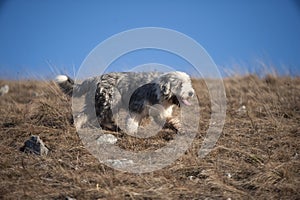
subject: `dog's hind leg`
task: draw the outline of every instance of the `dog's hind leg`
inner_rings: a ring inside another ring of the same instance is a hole
[[[168,118],[167,117],[166,122],[163,128],[170,129],[176,131],[176,133],[184,133],[184,130],[182,129],[182,125],[180,121],[177,117],[172,117],[174,118]]]
[[[128,118],[126,121],[126,132],[129,134],[136,134],[138,130],[139,124],[140,123],[133,118],[129,117]]]

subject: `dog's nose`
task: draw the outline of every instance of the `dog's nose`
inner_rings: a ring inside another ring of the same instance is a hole
[[[189,93],[188,91],[188,94],[191,98],[194,94],[194,92],[190,91]]]

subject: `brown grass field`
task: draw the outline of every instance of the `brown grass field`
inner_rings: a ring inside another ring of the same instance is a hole
[[[227,98],[227,111],[226,120],[223,132],[214,149],[203,159],[198,158],[197,154],[209,126],[210,112],[210,101],[207,89],[203,80],[193,80],[200,104],[201,118],[199,122],[199,131],[193,143],[185,154],[168,167],[151,173],[141,174],[131,174],[115,170],[102,164],[85,149],[72,123],[72,115],[69,98],[62,94],[53,82],[41,81],[0,81],[0,86],[8,84],[10,88],[9,93],[0,97],[0,194],[0,199],[65,199],[69,197],[77,199],[238,199],[300,199],[300,78],[268,76],[259,79],[256,75],[238,76],[224,79]],[[168,142],[172,137],[172,132],[166,130],[158,136],[146,142],[141,141],[137,142],[127,137],[120,137],[117,144],[122,148],[129,150],[135,150],[156,148]],[[50,150],[48,156],[41,156],[23,153],[19,150],[30,135],[39,135]],[[241,111],[242,106],[246,107]]]

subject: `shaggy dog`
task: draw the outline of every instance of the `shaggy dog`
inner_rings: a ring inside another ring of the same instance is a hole
[[[88,79],[79,84],[75,85],[73,80],[63,74],[56,77],[56,81],[62,90],[69,95],[75,97],[83,96],[85,99],[85,106],[83,113],[90,113],[96,111],[97,120],[102,128],[116,131],[120,130],[116,124],[113,116],[121,109],[129,110],[129,115],[126,122],[126,131],[129,133],[136,133],[143,118],[153,116],[154,120],[159,123],[165,120],[167,123],[166,127],[173,128],[178,131],[180,127],[178,120],[172,118],[172,110],[174,105],[180,106],[181,104],[190,105],[188,99],[194,96],[194,90],[192,87],[190,77],[185,73],[176,71],[162,74],[157,72],[142,73],[128,72],[120,72],[110,73]],[[91,120],[87,114],[84,118],[80,125],[75,124],[76,127],[82,127],[82,125]]]

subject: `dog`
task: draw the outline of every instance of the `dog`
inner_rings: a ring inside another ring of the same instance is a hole
[[[78,84],[74,84],[74,82],[70,77],[63,75],[57,76],[55,80],[63,92],[70,96],[77,97],[83,96],[85,99],[85,104],[84,113],[89,113],[96,112],[97,119],[101,127],[106,130],[119,131],[121,130],[115,122],[114,115],[121,109],[129,110],[129,115],[126,120],[126,132],[131,133],[136,133],[143,119],[152,115],[157,124],[165,120],[166,126],[178,131],[180,128],[179,120],[172,118],[173,106],[190,105],[189,99],[193,97],[195,92],[192,87],[190,77],[184,72],[174,71],[176,72],[159,73],[161,72],[113,72],[90,78]],[[80,124],[75,124],[76,127],[81,127],[94,117],[89,118],[89,115],[85,115],[80,122]]]

